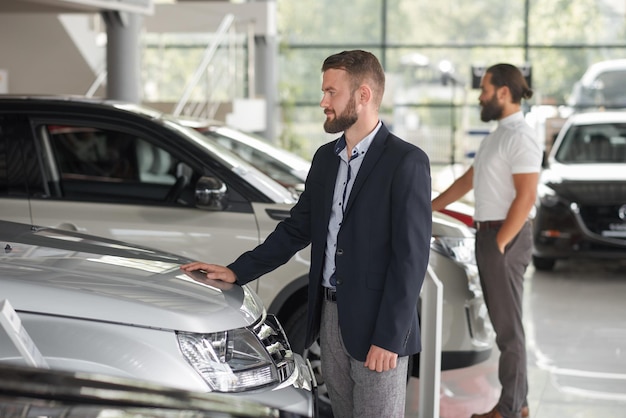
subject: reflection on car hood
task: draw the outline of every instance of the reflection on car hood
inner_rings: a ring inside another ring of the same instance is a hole
[[[279,417],[280,411],[240,397],[236,398],[227,394],[190,392],[147,382],[105,375],[81,373],[27,367],[8,364],[0,364],[0,410],[3,418],[32,417],[115,417],[154,418],[189,417],[200,418],[220,417],[243,418]],[[290,412],[289,416],[296,418],[301,416]]]
[[[4,250],[0,254],[0,300],[7,298],[15,310],[156,328],[206,333],[252,325],[263,313],[262,304],[256,295],[239,286],[205,280],[201,283],[181,271],[178,266],[190,260],[166,253],[87,235],[45,228],[32,228],[28,225],[0,221],[0,244]],[[198,273],[197,278],[203,281],[203,275]]]
[[[626,167],[622,164],[580,164],[564,165],[556,163],[542,173],[542,181],[556,191],[558,195],[570,201],[592,204],[621,204],[626,202]]]

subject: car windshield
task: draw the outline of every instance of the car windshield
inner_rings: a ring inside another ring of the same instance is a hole
[[[610,163],[622,163],[626,162],[626,123],[604,123],[598,124],[581,125],[572,127],[563,139],[555,155],[555,159],[559,162],[569,164]]]
[[[295,199],[294,194],[275,180],[263,173],[255,167],[223,146],[210,140],[202,134],[191,128],[186,127],[178,123],[176,119],[167,115],[163,115],[162,119],[165,125],[183,135],[209,152],[214,158],[219,160],[246,181],[257,189],[262,191],[268,196],[278,203],[294,203]]]
[[[231,129],[223,128],[210,129],[203,132],[205,136],[212,138],[218,143],[236,154],[247,161],[255,167],[287,187],[292,187],[304,182],[310,164],[306,161],[279,148],[272,147],[268,144],[266,144],[250,135],[237,132]]]

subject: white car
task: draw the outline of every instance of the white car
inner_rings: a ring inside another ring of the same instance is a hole
[[[314,416],[315,406],[313,372],[302,357],[292,352],[281,326],[275,317],[267,314],[258,296],[248,288],[207,280],[200,275],[182,273],[179,265],[190,260],[162,252],[83,234],[4,221],[0,221],[0,240],[4,250],[0,255],[0,303],[3,313],[17,312],[21,327],[0,327],[0,363],[22,363],[32,358],[41,366],[59,370],[84,372],[137,379],[187,391],[227,393],[307,417]]]
[[[193,259],[225,264],[232,262],[239,254],[258,245],[288,213],[295,201],[294,194],[269,177],[195,130],[181,125],[177,120],[154,110],[133,104],[70,99],[56,99],[0,97],[0,215],[0,219],[72,230],[155,248]],[[442,369],[466,367],[489,358],[493,345],[493,338],[473,256],[473,233],[467,226],[441,214],[434,214],[430,264],[444,285]],[[248,285],[258,294],[270,313],[276,314],[284,327],[294,352],[303,353],[310,249],[304,249],[284,265]],[[316,346],[306,352],[317,372]]]
[[[625,259],[626,252],[626,111],[591,111],[572,115],[563,126],[544,164],[539,183],[535,219],[533,223],[533,264],[537,270],[552,270],[557,261],[573,258]]]

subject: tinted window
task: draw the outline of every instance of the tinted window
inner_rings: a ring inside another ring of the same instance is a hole
[[[34,194],[41,194],[46,193],[40,170],[38,153],[35,148],[27,117],[8,115],[0,115],[0,196],[27,196],[29,191]]]
[[[121,201],[172,201],[170,193],[178,182],[183,182],[186,188],[189,184],[192,176],[191,169],[177,160],[171,153],[159,146],[131,133],[113,129],[105,129],[75,125],[47,125],[44,129],[54,155],[53,159],[57,169],[62,192],[64,197],[80,199],[98,199]]]

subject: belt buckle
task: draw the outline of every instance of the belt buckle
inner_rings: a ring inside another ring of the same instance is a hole
[[[324,294],[325,298],[327,301],[336,302],[336,291],[330,288],[326,287],[324,287]]]

